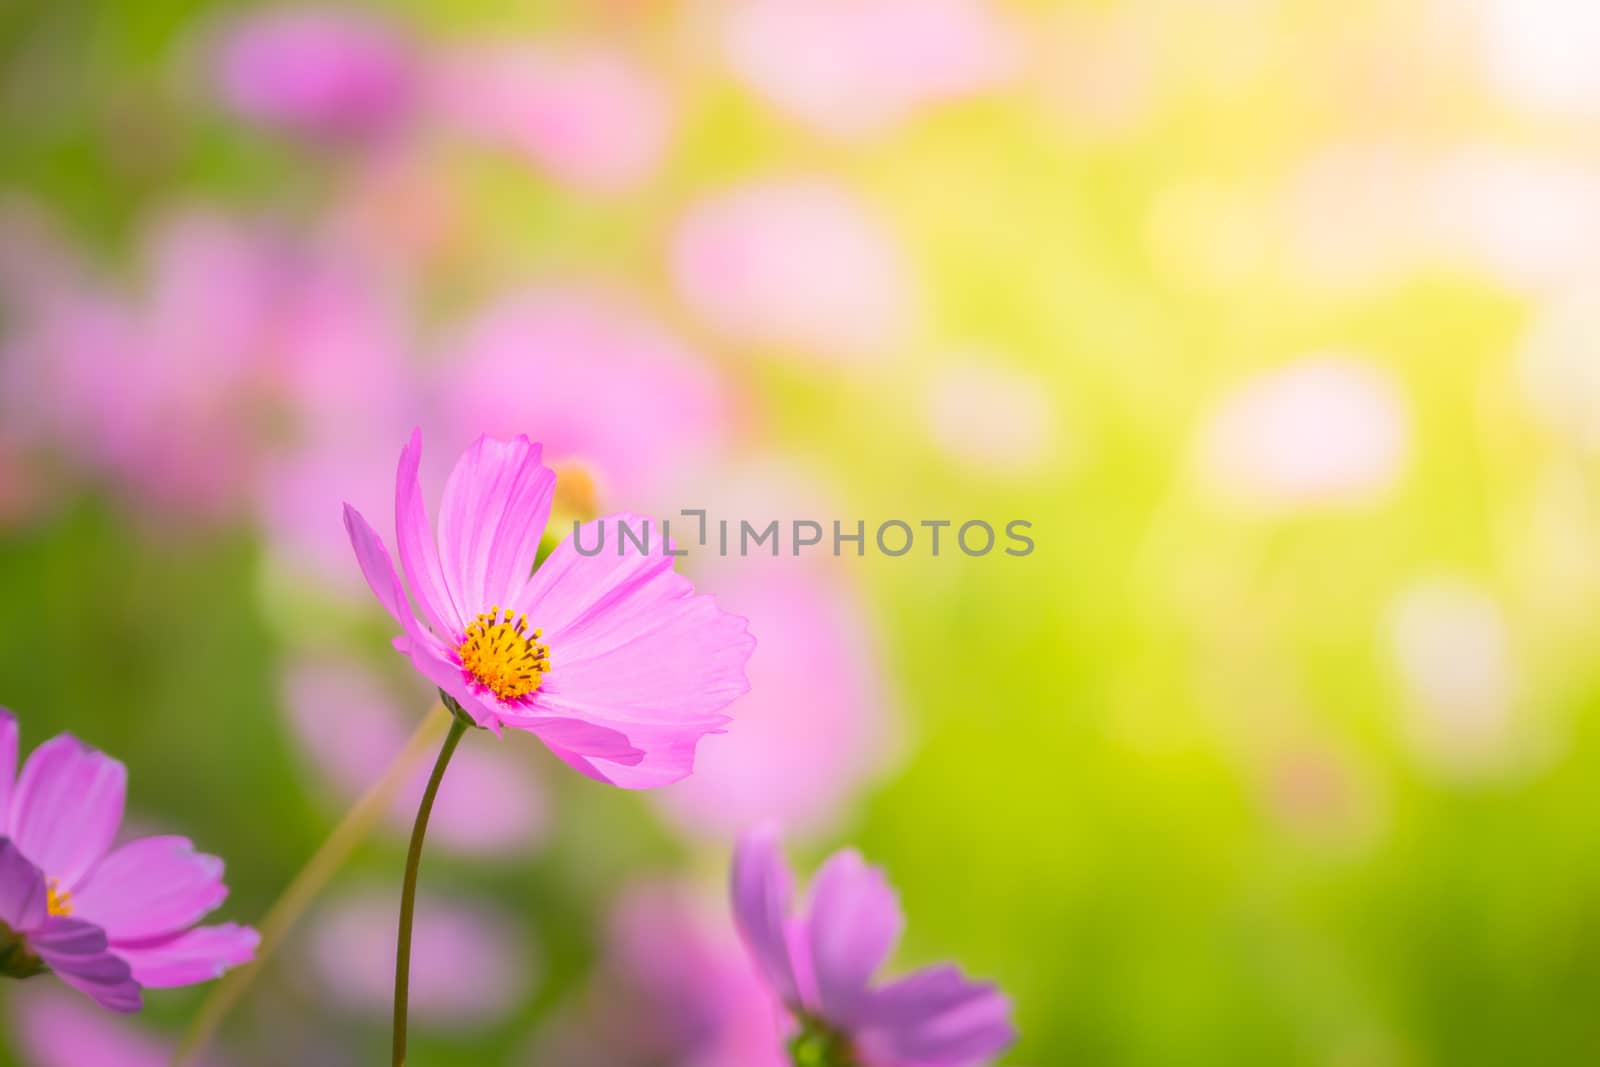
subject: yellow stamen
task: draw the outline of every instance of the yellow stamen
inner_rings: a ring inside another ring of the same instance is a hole
[[[71,892],[59,890],[59,880],[52,878],[47,885],[47,911],[50,916],[69,917],[72,913]]]
[[[481,684],[503,700],[510,701],[524,697],[538,689],[549,666],[548,647],[539,641],[542,630],[527,631],[526,614],[513,616],[511,611],[494,606],[469,625],[458,653],[461,663]]]

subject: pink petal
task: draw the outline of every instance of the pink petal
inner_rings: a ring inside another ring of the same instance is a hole
[[[591,748],[581,753],[549,742],[552,751],[571,767],[590,778],[624,789],[653,789],[681,781],[692,772],[696,746],[701,734],[687,734],[675,728],[642,727],[637,724],[626,724],[626,742],[642,747],[629,749],[631,755],[625,758],[607,758]]]
[[[43,873],[25,857],[9,839],[0,838],[0,921],[15,931],[26,932],[42,927],[47,917],[47,889]]]
[[[29,935],[29,946],[64,983],[84,993],[109,1010],[121,1013],[136,1013],[143,1006],[140,985],[132,976],[128,963],[109,952],[106,934],[96,926],[78,919],[51,917],[43,928]]]
[[[776,832],[769,826],[745,834],[737,844],[734,855],[732,881],[732,901],[736,924],[748,950],[781,1000],[793,1010],[802,1010],[802,1004],[787,929],[793,894],[792,876],[782,856]]]
[[[250,962],[260,939],[256,930],[231,923],[221,925],[198,927],[168,938],[114,946],[115,953],[127,962],[139,983],[149,988],[167,988],[203,982],[219,977],[229,968]]]
[[[127,773],[123,764],[83,745],[74,737],[63,734],[43,744],[28,758],[16,787],[8,816],[8,833],[20,850],[50,878],[59,879],[64,888],[72,889],[108,849],[122,820]]]
[[[672,570],[674,560],[661,540],[659,523],[624,514],[593,522],[557,548],[543,564],[519,600],[534,625],[542,627],[551,650],[551,669],[533,701],[540,709],[610,722],[678,726],[701,734],[726,722],[720,710],[749,689],[743,668],[755,644],[744,619],[720,610],[710,596],[696,596],[690,581]],[[611,546],[623,524],[649,538],[649,552],[640,552],[630,539],[621,555]],[[573,547],[579,538],[588,547],[604,528],[608,546],[595,556],[584,557]]]
[[[602,528],[611,539],[623,523],[649,538],[649,552],[641,552],[630,540],[621,556],[612,547],[586,558],[568,540],[556,549],[535,574],[518,602],[535,626],[544,628],[553,666],[527,706],[544,715],[575,720],[622,733],[643,758],[620,760],[608,753],[551,739],[560,757],[585,775],[625,788],[653,788],[681,780],[692,771],[697,741],[728,721],[719,711],[749,689],[743,667],[755,644],[743,619],[720,610],[709,596],[696,596],[689,581],[672,570],[673,559],[661,539],[659,524],[621,514],[588,526],[579,535],[585,545],[595,544]],[[508,708],[504,722],[538,732],[540,720]]]
[[[549,514],[555,486],[555,473],[540,463],[542,448],[524,436],[507,441],[483,436],[461,456],[448,478],[441,504],[439,527],[440,556],[448,586],[464,618],[495,605],[505,606],[529,579]]]
[[[418,428],[413,433],[400,459],[396,482],[396,533],[402,567],[424,617],[441,638],[455,637],[463,633],[472,616],[467,611],[468,606],[455,603],[444,577],[437,546],[420,487],[421,435]]]
[[[388,551],[372,527],[357,510],[346,503],[344,510],[344,520],[346,529],[363,575],[380,603],[396,621],[405,624],[411,613]]]
[[[988,1062],[1016,1039],[1009,1000],[990,985],[969,981],[954,966],[944,965],[922,970],[890,984],[872,994],[865,1007],[858,1032],[858,1048],[870,1061],[932,1067],[967,1067]]]
[[[191,842],[183,837],[165,836],[142,839],[118,848],[98,864],[73,896],[73,914],[101,926],[113,942],[135,941],[168,935],[190,926],[223,902],[228,892],[222,881],[223,863],[218,858],[196,852]]]
[[[8,709],[0,707],[0,829],[7,828],[7,809],[15,778],[18,746],[18,729],[15,717]]]
[[[854,849],[832,855],[818,874],[813,885],[811,906],[807,924],[811,959],[823,1016],[836,1024],[847,1025],[854,1023],[866,998],[870,980],[898,942],[905,925],[897,896],[879,869],[868,866]]]

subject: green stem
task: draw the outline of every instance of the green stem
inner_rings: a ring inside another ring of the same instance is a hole
[[[455,714],[421,800],[411,836],[403,883],[397,942],[393,1026],[393,1067],[404,1067],[406,1056],[408,1003],[411,947],[416,885],[425,834],[434,801],[448,764],[469,723],[463,715]]]

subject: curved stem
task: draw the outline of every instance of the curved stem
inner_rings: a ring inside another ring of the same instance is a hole
[[[408,1002],[411,947],[416,885],[425,834],[435,797],[453,753],[469,724],[463,715],[456,714],[445,739],[421,800],[411,836],[403,882],[397,942],[393,1026],[393,1067],[404,1067],[406,1056]]]

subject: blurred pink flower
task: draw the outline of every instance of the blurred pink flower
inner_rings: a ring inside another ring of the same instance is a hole
[[[1398,479],[1407,449],[1408,423],[1398,386],[1380,366],[1341,356],[1317,356],[1260,374],[1242,384],[1224,399],[1203,430],[1200,457],[1203,472],[1214,485],[1236,501],[1270,509],[1364,503],[1382,494]]]
[[[953,965],[932,966],[885,984],[874,984],[875,976],[895,948],[905,927],[897,896],[879,869],[869,867],[853,849],[834,854],[815,876],[808,910],[793,915],[793,880],[773,831],[759,830],[744,835],[735,852],[732,879],[733,910],[741,937],[768,984],[793,1016],[802,1042],[816,1061],[861,1063],[862,1067],[982,1067],[1015,1041],[1009,1000],[992,985],[970,981]]]
[[[259,939],[255,931],[232,923],[204,927],[194,925],[226,899],[220,859],[197,853],[187,838],[147,837],[111,848],[123,821],[127,774],[124,765],[63,733],[35,749],[14,779],[19,737],[15,718],[0,708],[0,930],[9,964],[25,965],[32,959],[112,1012],[136,1012],[142,1005],[141,988],[166,988],[205,982],[252,958]]]
[[[602,43],[571,41],[483,45],[463,49],[443,62],[435,90],[435,104],[444,120],[473,136],[519,154],[558,181],[578,188],[609,191],[635,186],[655,172],[667,151],[674,123],[669,87],[627,52]]]
[[[538,1036],[528,1060],[532,1064],[558,1063],[565,1067],[786,1067],[789,1061],[782,1051],[781,1007],[755,974],[720,908],[714,914],[700,895],[685,886],[663,882],[639,884],[626,892],[613,908],[604,950],[595,978],[578,1003]]]
[[[129,1021],[111,1018],[53,987],[31,983],[12,992],[8,999],[8,1041],[24,1067],[168,1067],[172,1059],[172,1043],[142,1030]],[[216,1066],[220,1061],[206,1056],[190,1062],[197,1067]]]
[[[19,317],[0,370],[7,386],[27,384],[29,436],[55,441],[86,465],[110,474],[142,505],[214,516],[230,514],[250,504],[265,453],[335,436],[358,440],[379,430],[392,433],[408,398],[400,320],[394,303],[372,274],[320,244],[209,211],[191,210],[160,221],[144,235],[140,291],[130,294],[112,290],[88,272],[34,296]],[[361,405],[347,403],[354,391],[364,397]]]
[[[352,800],[378,779],[403,747],[417,713],[431,698],[419,692],[413,708],[400,708],[381,680],[353,661],[305,660],[293,665],[285,681],[285,703],[290,723],[308,756],[346,800]],[[456,773],[447,777],[438,793],[430,824],[430,840],[453,852],[505,858],[538,846],[547,832],[547,801],[531,764],[505,749],[468,746],[455,753]],[[420,765],[410,783],[398,794],[386,817],[389,828],[402,837],[410,832],[429,769]]]
[[[886,356],[904,336],[911,316],[911,288],[904,261],[892,237],[866,206],[846,188],[816,179],[788,179],[747,184],[710,197],[693,206],[679,225],[672,246],[672,271],[679,296],[705,323],[734,343],[779,348],[827,358],[855,360]]]
[[[498,732],[504,724],[530,731],[580,774],[624,788],[653,788],[691,774],[697,742],[729,721],[721,710],[748,690],[744,669],[754,644],[745,620],[722,611],[673,569],[675,560],[658,523],[627,514],[600,519],[563,541],[536,571],[532,571],[555,493],[556,475],[541,463],[542,448],[522,436],[510,441],[482,436],[460,459],[445,485],[437,538],[429,524],[418,478],[422,438],[415,432],[400,458],[395,506],[397,541],[406,578],[425,623],[417,618],[386,548],[366,520],[347,504],[344,517],[360,567],[378,600],[406,632],[395,644],[417,669],[480,725]],[[579,552],[578,544],[602,546],[593,553]],[[644,546],[623,538],[623,524]]]
[[[807,835],[823,831],[843,814],[852,798],[884,764],[891,745],[875,641],[862,619],[862,604],[840,576],[808,563],[781,557],[776,560],[737,559],[701,572],[719,591],[719,600],[747,617],[762,638],[748,665],[751,687],[735,727],[703,742],[694,776],[658,794],[656,800],[686,833],[724,838],[768,818]]]
[[[622,296],[595,289],[532,289],[506,296],[482,311],[447,349],[431,392],[444,419],[463,442],[480,431],[507,437],[527,429],[544,442],[546,458],[558,466],[577,462],[594,480],[601,499],[634,507],[665,503],[667,488],[717,453],[726,441],[731,408],[724,384],[712,368]]]
[[[268,9],[242,17],[228,28],[217,50],[217,76],[224,102],[236,113],[251,121],[326,141],[363,141],[392,130],[411,114],[419,92],[418,58],[401,32],[372,11],[349,8],[287,8]]]
[[[950,461],[975,472],[992,476],[1030,473],[1059,458],[1060,436],[1056,410],[1052,403],[1049,385],[1037,376],[993,359],[968,358],[943,364],[930,373],[924,400],[925,420],[934,442]]]
[[[494,1024],[520,1005],[531,991],[538,967],[527,934],[508,917],[485,905],[423,898],[418,899],[413,928],[410,1010],[414,1018],[436,1027],[469,1030]],[[345,1009],[372,1018],[387,1018],[392,1008],[395,930],[398,916],[398,897],[388,889],[355,891],[326,905],[315,917],[306,935],[311,961],[329,1000]]]
[[[747,0],[729,7],[724,34],[724,47],[734,71],[773,106],[826,133],[854,138],[881,132],[923,108],[990,89],[1010,75],[1017,66],[1021,40],[982,0]]]

